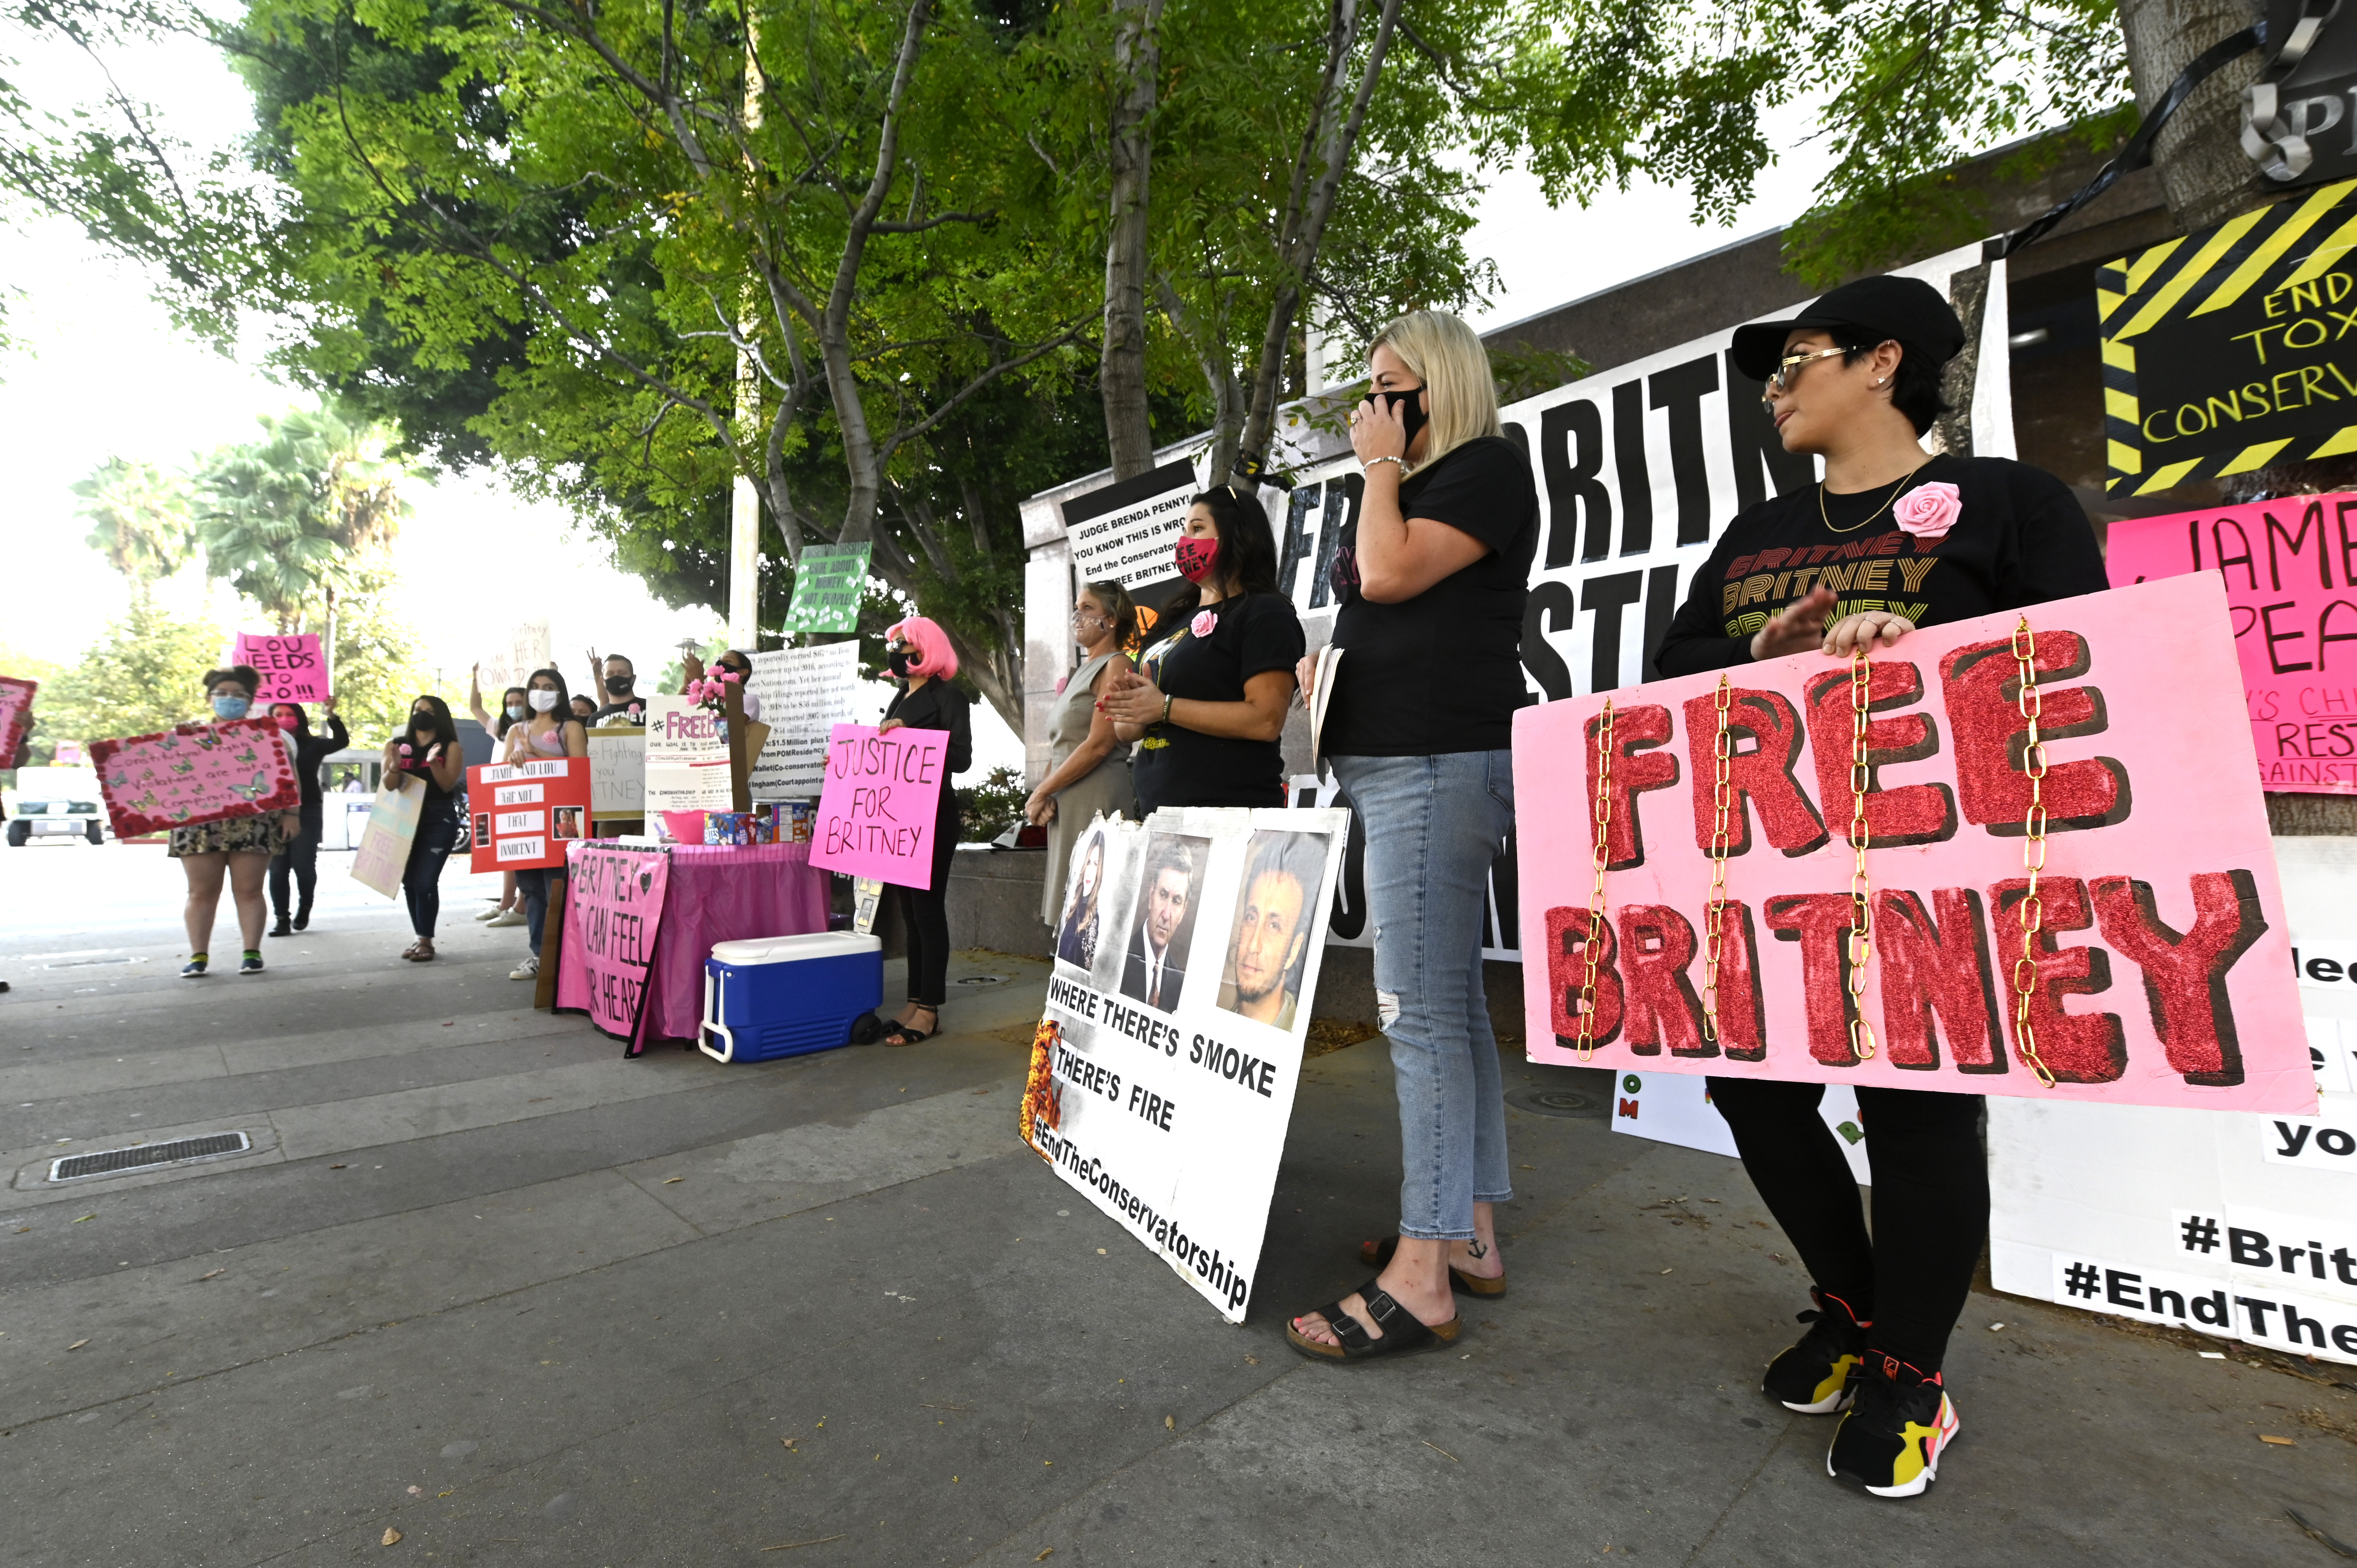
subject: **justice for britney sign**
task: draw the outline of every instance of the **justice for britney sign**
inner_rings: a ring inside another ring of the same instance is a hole
[[[1576,1062],[1592,929],[1598,951],[1589,1040],[1597,1066],[2162,1105],[2282,1112],[2312,1110],[2316,1093],[2223,588],[2206,572],[2029,607],[2046,764],[2042,849],[2024,832],[2030,804],[2014,611],[1917,631],[1872,658],[1867,731],[1870,950],[1859,984],[1851,984],[1853,697],[1849,665],[1813,653],[1738,667],[1728,675],[1725,884],[1714,1029],[1704,1008],[1717,828],[1719,674],[1682,677],[1614,693],[1609,744],[1598,696],[1523,709],[1514,730],[1517,811],[1532,1058]],[[2029,861],[2042,857],[2028,1016],[2050,1090],[2019,1052],[2016,990]],[[1602,924],[1591,927],[1598,793],[1609,806]]]

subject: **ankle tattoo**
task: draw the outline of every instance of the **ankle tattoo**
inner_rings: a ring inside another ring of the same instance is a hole
[[[1487,1256],[1491,1249],[1476,1238],[1468,1243],[1469,1256],[1477,1260]]]

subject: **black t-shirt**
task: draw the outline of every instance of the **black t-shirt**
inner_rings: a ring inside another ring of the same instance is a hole
[[[1501,437],[1480,437],[1453,450],[1408,478],[1400,489],[1402,515],[1447,523],[1490,547],[1490,553],[1405,603],[1377,605],[1360,596],[1355,554],[1357,519],[1346,528],[1330,573],[1341,598],[1332,640],[1343,650],[1320,739],[1321,753],[1344,756],[1420,756],[1509,748],[1513,712],[1530,702],[1520,660],[1528,575],[1538,536],[1537,495],[1527,461],[1519,448]]]
[[[1170,633],[1144,650],[1139,667],[1169,698],[1242,703],[1249,678],[1272,670],[1292,671],[1307,649],[1304,635],[1289,598],[1263,591],[1232,597],[1190,615],[1165,617]],[[1146,812],[1163,807],[1274,807],[1285,805],[1280,743],[1206,735],[1172,723],[1149,725],[1136,750],[1133,779],[1140,805]]]
[[[1961,507],[1953,525],[1936,543],[1915,539],[1899,528],[1889,506],[1892,486],[1853,494],[1824,493],[1822,515],[1816,488],[1793,491],[1747,508],[1731,523],[1695,577],[1687,599],[1674,618],[1653,660],[1661,676],[1693,673],[1749,662],[1751,639],[1770,615],[1823,585],[1838,596],[1832,619],[1861,611],[1887,611],[1925,627],[2104,590],[2109,586],[2098,544],[2077,498],[2056,477],[2017,461],[1939,456],[1898,489],[1901,497],[1928,481],[1956,485]]]
[[[643,725],[645,722],[645,699],[634,695],[600,706],[588,723],[592,726],[614,726],[627,725]]]

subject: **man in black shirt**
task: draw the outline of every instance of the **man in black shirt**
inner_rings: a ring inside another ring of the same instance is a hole
[[[594,681],[604,694],[603,703],[590,721],[592,725],[642,725],[645,721],[645,701],[634,694],[635,672],[633,661],[622,655],[608,655],[600,661],[593,649],[590,653]]]

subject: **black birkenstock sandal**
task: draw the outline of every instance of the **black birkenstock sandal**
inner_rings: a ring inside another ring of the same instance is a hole
[[[1459,1270],[1452,1264],[1449,1271],[1453,1289],[1492,1300],[1506,1294],[1507,1283],[1504,1277],[1488,1278],[1476,1276]],[[1394,1236],[1378,1240],[1362,1241],[1359,1249],[1361,1261],[1379,1270],[1386,1267],[1397,1251],[1398,1237]]]
[[[1337,1301],[1311,1310],[1325,1319],[1341,1344],[1329,1346],[1305,1337],[1288,1320],[1286,1338],[1297,1351],[1310,1358],[1336,1361],[1352,1360],[1383,1355],[1417,1353],[1456,1342],[1461,1331],[1461,1315],[1436,1326],[1423,1323],[1380,1287],[1379,1281],[1371,1279],[1355,1293],[1361,1294],[1365,1313],[1382,1331],[1381,1338],[1373,1337]]]

